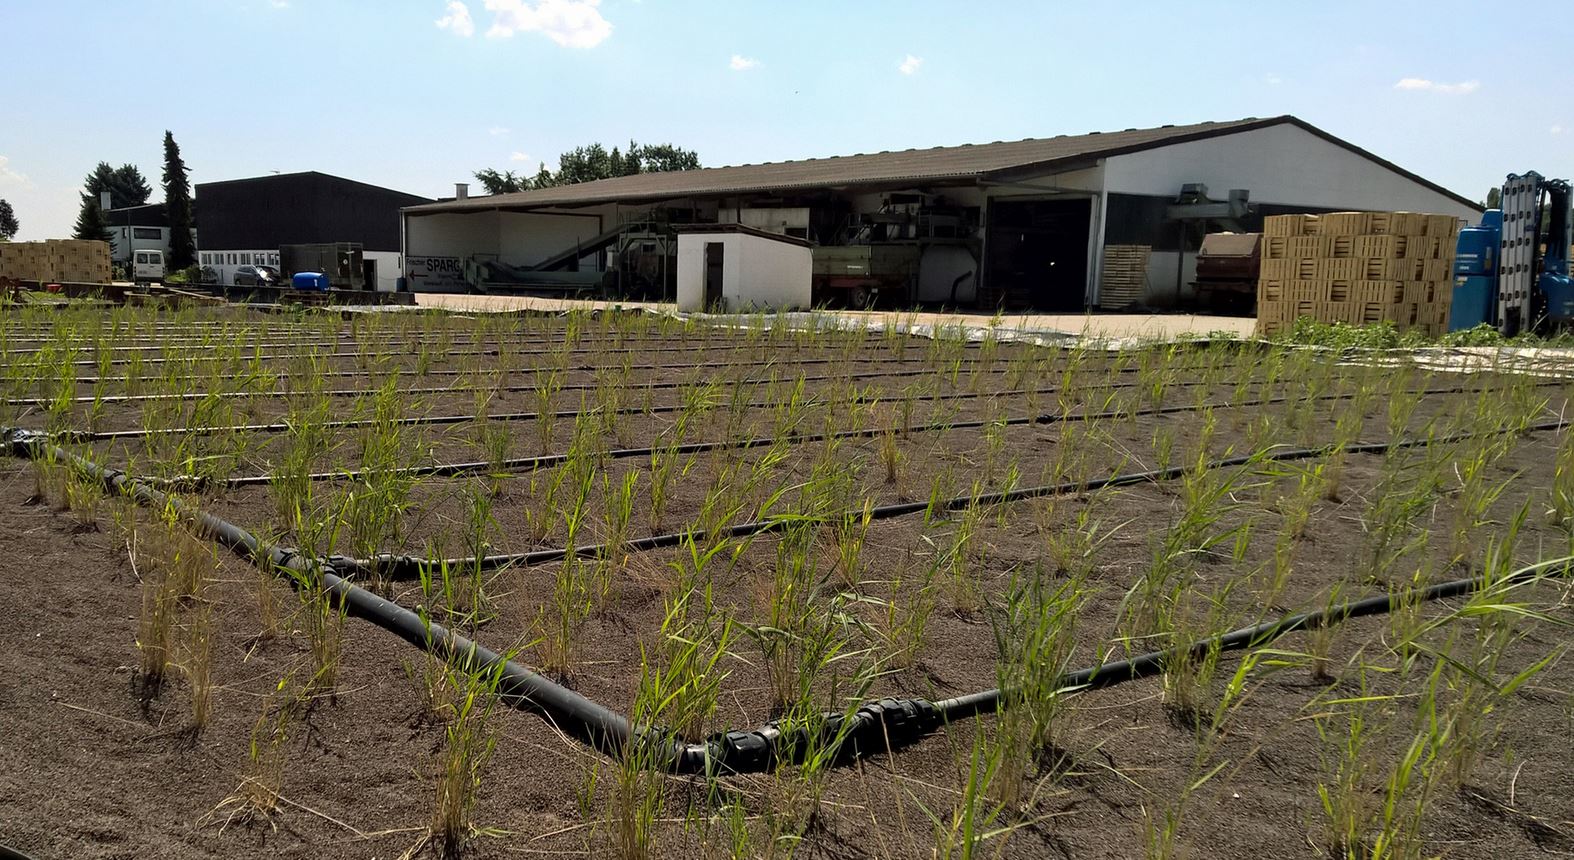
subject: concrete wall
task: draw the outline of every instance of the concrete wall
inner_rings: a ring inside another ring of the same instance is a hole
[[[808,308],[811,304],[812,251],[808,247],[747,234],[746,233],[682,233],[678,239],[677,298],[679,310],[692,312],[705,310],[705,245],[718,242],[723,245],[722,296],[728,312],[746,312],[756,310],[786,310]]]

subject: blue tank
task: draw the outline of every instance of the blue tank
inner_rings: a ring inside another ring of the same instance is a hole
[[[316,272],[301,272],[293,275],[291,280],[293,289],[300,290],[326,291],[329,289],[328,280],[325,274]]]
[[[1457,276],[1471,276],[1476,275],[1495,276],[1497,266],[1497,258],[1501,235],[1502,211],[1494,209],[1486,211],[1480,225],[1463,228],[1458,235],[1453,273]]]
[[[1480,225],[1461,229],[1458,237],[1453,267],[1454,281],[1448,327],[1449,331],[1458,331],[1493,322],[1496,299],[1497,266],[1502,223],[1502,210],[1492,209],[1485,212]]]

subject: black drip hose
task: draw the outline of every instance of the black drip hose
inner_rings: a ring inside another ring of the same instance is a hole
[[[148,507],[170,506],[223,546],[256,564],[320,575],[324,589],[352,615],[366,619],[421,649],[462,666],[499,672],[498,698],[510,706],[541,715],[566,734],[607,755],[617,757],[643,746],[646,754],[639,759],[655,769],[676,774],[758,773],[801,760],[809,752],[833,746],[839,761],[908,747],[949,722],[998,711],[1010,701],[1007,693],[997,688],[936,702],[918,698],[888,698],[858,706],[848,713],[831,713],[807,726],[772,721],[754,730],[725,732],[698,744],[676,741],[660,729],[633,726],[628,718],[571,691],[470,640],[335,574],[332,562],[313,561],[290,550],[265,546],[245,530],[187,505],[117,470],[104,468],[51,444],[41,433],[0,428],[0,436],[14,456],[53,459]],[[1469,594],[1491,583],[1514,584],[1529,581],[1560,567],[1566,574],[1574,557],[1546,560],[1499,579],[1471,578],[1344,603],[1316,612],[1294,614],[1179,647],[1149,653],[1066,674],[1057,687],[1069,693],[1108,686],[1161,673],[1185,653],[1197,658],[1212,651],[1234,651],[1263,645],[1294,631],[1324,627],[1350,618],[1387,613],[1399,606]],[[1397,448],[1420,447],[1494,434],[1465,434],[1344,446],[1349,453],[1380,453]],[[1144,482],[1177,477],[1187,470],[1170,468],[1068,487]],[[968,504],[991,504],[1028,497],[1016,491],[966,499]],[[1528,432],[1564,428],[1568,422],[1549,422],[1498,432]],[[1246,464],[1252,457],[1217,460],[1210,468]],[[1329,450],[1296,449],[1296,456],[1316,456]]]
[[[612,548],[602,544],[463,558],[434,559],[405,555],[384,554],[363,560],[336,555],[332,560],[338,569],[398,580],[419,578],[422,570],[437,567],[495,569],[515,564],[530,565],[559,561],[570,555],[588,559],[609,554]],[[1048,496],[1086,493],[1107,488],[1173,480],[1184,475],[1195,466],[1176,466],[1163,469],[1121,474],[1099,479],[1077,481],[954,497],[933,505],[936,510],[948,512]],[[1564,429],[1572,422],[1562,419],[1484,434],[1464,432],[1441,437],[1405,439],[1381,443],[1359,443],[1319,448],[1287,448],[1218,459],[1205,464],[1207,469],[1230,468],[1256,462],[1284,462],[1315,458],[1339,452],[1362,454],[1448,443],[1507,432],[1534,432]],[[800,520],[796,518],[776,518],[737,524],[714,532],[702,530],[662,534],[628,540],[619,546],[619,552],[640,552],[679,546],[689,540],[702,544],[718,537],[747,537],[779,531]],[[929,500],[889,504],[828,515],[829,522],[868,515],[871,520],[883,520],[922,512],[931,508]],[[1195,408],[1188,405],[1149,410],[1149,414],[1163,414]],[[1052,415],[1020,420],[1048,423],[1062,418]],[[726,443],[693,443],[697,445],[725,444],[738,447],[738,442]],[[872,434],[880,431],[847,431],[851,434]],[[1095,414],[1086,417],[1118,417],[1113,414]],[[769,441],[745,440],[765,445]]]

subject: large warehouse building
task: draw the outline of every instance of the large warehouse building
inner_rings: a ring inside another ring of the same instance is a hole
[[[280,265],[280,246],[294,244],[359,243],[368,268],[366,283],[384,291],[395,289],[402,268],[399,236],[401,207],[430,203],[430,199],[313,171],[196,184],[195,204],[202,211],[198,241],[198,263],[221,283],[230,284],[239,266]]]
[[[1478,218],[1482,208],[1457,194],[1292,116],[1276,117],[641,175],[517,193],[452,199],[403,209],[403,245],[411,289],[441,291],[546,287],[590,279],[612,268],[623,291],[653,284],[671,296],[676,243],[665,241],[675,224],[734,223],[809,240],[819,253],[833,246],[878,246],[867,265],[901,274],[880,291],[897,304],[926,303],[1064,311],[1132,303],[1161,307],[1189,299],[1197,245],[1206,230],[1258,231],[1264,215],[1347,210],[1406,210]],[[1139,296],[1107,297],[1106,248],[1147,258]],[[817,257],[814,276],[847,275],[856,265],[828,271]],[[822,285],[844,286],[858,279],[826,277]]]

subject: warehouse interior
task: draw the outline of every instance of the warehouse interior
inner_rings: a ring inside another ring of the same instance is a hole
[[[402,209],[402,240],[407,288],[418,292],[490,292],[672,300],[679,280],[676,233],[693,225],[732,223],[809,241],[814,254],[809,276],[815,304],[1054,312],[1196,308],[1209,297],[1196,284],[1196,255],[1203,236],[1211,232],[1260,230],[1265,216],[1283,214],[1404,209],[1474,219],[1482,210],[1476,203],[1292,116],[1284,116],[638,175],[494,196],[473,196],[461,185],[453,198]]]

